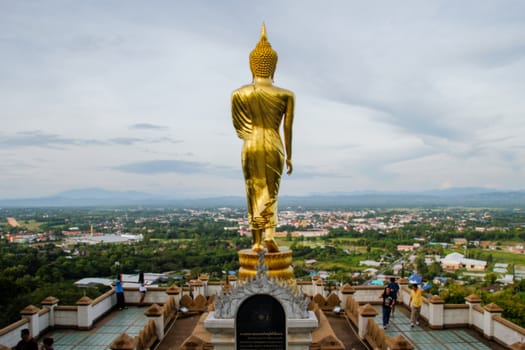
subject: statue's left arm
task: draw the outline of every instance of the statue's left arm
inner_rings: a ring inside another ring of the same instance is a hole
[[[290,94],[288,98],[287,103],[286,109],[284,117],[284,140],[286,155],[286,160],[287,174],[289,175],[293,172],[292,157],[292,130],[294,115],[294,110],[295,98],[294,94],[290,92]]]

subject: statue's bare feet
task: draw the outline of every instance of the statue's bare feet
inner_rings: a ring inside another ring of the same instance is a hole
[[[264,242],[267,248],[268,252],[273,253],[278,252],[280,251],[278,246],[276,242],[273,238],[269,239],[265,239]]]

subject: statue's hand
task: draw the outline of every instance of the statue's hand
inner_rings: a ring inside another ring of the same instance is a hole
[[[287,174],[289,175],[292,174],[293,170],[292,160],[290,159],[286,159]]]

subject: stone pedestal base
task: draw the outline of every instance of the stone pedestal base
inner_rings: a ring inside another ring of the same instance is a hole
[[[312,342],[312,331],[318,327],[319,323],[314,313],[309,310],[307,319],[287,319],[287,350],[309,350]],[[215,350],[230,350],[236,348],[235,329],[235,319],[219,319],[215,318],[214,312],[210,312],[204,322],[204,326],[207,331],[211,333],[211,344],[213,344]]]
[[[291,265],[292,261],[292,251],[288,249],[285,249],[279,252],[269,252],[264,255],[265,264],[268,268],[267,274],[269,278],[276,278],[284,280],[290,280],[294,279],[294,272]],[[238,277],[240,281],[247,280],[251,278],[255,278],[257,273],[257,267],[259,263],[259,254],[250,249],[245,249],[238,252],[239,256],[240,267]]]
[[[215,310],[210,312],[204,322],[204,328],[211,334],[209,342],[215,350],[237,349],[239,350],[262,349],[308,350],[312,342],[312,332],[320,325],[314,312],[308,310],[309,299],[287,282],[283,283],[283,279],[289,280],[293,279],[292,258],[292,252],[288,250],[260,255],[250,250],[241,250],[239,254],[240,263],[239,280],[245,280],[233,288],[230,292],[223,295],[218,295],[215,301]]]

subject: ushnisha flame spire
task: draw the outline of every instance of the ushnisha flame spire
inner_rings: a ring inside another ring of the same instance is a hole
[[[260,39],[255,48],[250,54],[249,58],[250,64],[250,68],[252,72],[253,77],[269,78],[273,78],[278,58],[276,51],[272,47],[268,40],[266,30],[264,22],[262,25]]]

